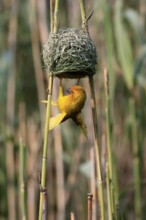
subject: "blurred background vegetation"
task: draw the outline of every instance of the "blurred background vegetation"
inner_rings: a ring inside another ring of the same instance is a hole
[[[89,1],[85,0],[87,16],[94,10],[92,18],[88,22],[90,35],[96,45],[98,56],[98,68],[97,73],[94,77],[101,144],[101,157],[103,172],[103,180],[105,180],[105,165],[107,156],[106,119],[105,104],[104,78],[103,69],[107,67],[109,75],[111,126],[111,135],[114,160],[114,169],[116,174],[119,203],[119,212],[123,219],[134,220],[144,220],[146,215],[146,90],[146,0],[95,0]],[[46,106],[41,104],[41,100],[46,99],[48,74],[42,67],[41,58],[42,48],[48,37],[50,28],[49,13],[49,1],[26,0],[1,0],[0,7],[0,128],[0,220],[9,219],[14,220],[21,219],[20,176],[20,137],[26,145],[26,165],[25,176],[27,219],[38,219],[39,178],[41,170],[41,160],[43,141],[45,110]],[[48,220],[68,219],[72,210],[75,214],[76,219],[86,219],[87,213],[87,192],[94,192],[93,149],[94,140],[91,117],[90,92],[88,79],[81,79],[81,84],[85,89],[88,97],[83,111],[83,115],[88,129],[88,140],[85,139],[80,129],[69,120],[51,132],[48,153],[47,181],[48,199]],[[64,0],[60,2],[59,19],[59,27],[81,27],[81,19],[79,1]],[[57,99],[59,80],[54,78],[53,100]],[[76,80],[70,80],[65,79],[63,83],[64,89],[76,84]],[[53,106],[52,115],[57,113]]]

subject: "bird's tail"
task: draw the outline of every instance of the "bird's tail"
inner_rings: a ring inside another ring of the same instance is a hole
[[[61,113],[55,116],[56,117],[51,117],[50,119],[49,126],[49,130],[52,130],[53,129],[58,125],[65,120],[66,114],[67,113]]]
[[[81,127],[86,138],[88,138],[87,135],[87,128],[81,116],[81,113],[77,114],[73,119],[75,122],[75,123]]]
[[[88,139],[87,134],[87,128],[85,124],[83,123],[81,126],[81,127],[86,138]]]

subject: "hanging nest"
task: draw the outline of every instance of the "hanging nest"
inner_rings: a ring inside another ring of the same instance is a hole
[[[97,55],[95,46],[93,42],[85,32],[84,32],[80,29],[61,29],[56,33],[51,33],[45,45],[44,46],[42,54],[43,56],[43,62],[45,67],[48,71],[53,73],[54,76],[68,78],[76,78],[94,75],[96,71],[97,59]]]

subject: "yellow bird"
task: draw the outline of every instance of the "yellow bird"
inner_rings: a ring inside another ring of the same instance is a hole
[[[59,114],[58,114],[54,117],[50,118],[49,130],[51,130],[61,123],[70,118],[73,119],[74,122],[81,127],[87,139],[87,129],[81,116],[81,111],[84,106],[86,98],[86,94],[85,90],[81,87],[82,86],[76,85],[68,89],[66,89],[66,93],[67,94],[63,95],[63,90],[61,81],[60,80],[59,94],[58,98],[57,103],[56,103],[60,112]]]

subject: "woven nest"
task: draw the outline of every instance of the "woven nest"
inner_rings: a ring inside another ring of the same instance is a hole
[[[88,76],[95,74],[96,70],[97,60],[97,55],[95,46],[93,42],[88,36],[86,33],[84,33],[80,28],[79,30],[75,29],[61,29],[56,33],[50,34],[50,35],[43,49],[43,62],[46,69],[53,73],[53,75],[58,76],[56,77],[72,78],[76,78]]]

